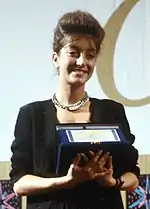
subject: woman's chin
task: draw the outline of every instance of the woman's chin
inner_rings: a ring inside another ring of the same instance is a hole
[[[73,84],[76,85],[83,85],[88,81],[89,77],[87,76],[83,76],[79,77],[71,76],[69,80],[69,83],[73,85]]]
[[[85,78],[74,78],[70,79],[70,83],[73,85],[83,85],[87,82],[88,78],[86,77],[87,78],[83,77]]]

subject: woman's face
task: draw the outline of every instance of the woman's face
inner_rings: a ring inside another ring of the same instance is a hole
[[[60,82],[66,83],[72,85],[81,86],[79,85],[84,85],[89,79],[92,75],[94,70],[95,65],[97,56],[95,43],[94,42],[90,36],[78,36],[72,37],[74,36],[68,36],[63,47],[61,49],[59,53],[60,54],[54,53],[53,56],[53,60],[58,70],[59,70]]]

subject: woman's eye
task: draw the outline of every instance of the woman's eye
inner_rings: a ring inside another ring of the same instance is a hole
[[[78,56],[78,53],[74,51],[70,51],[69,54],[74,57],[74,56]]]
[[[87,54],[87,58],[90,59],[95,59],[96,56],[93,54]]]

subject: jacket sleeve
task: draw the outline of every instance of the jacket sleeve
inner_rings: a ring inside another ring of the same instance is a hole
[[[139,178],[140,172],[140,170],[138,164],[138,150],[136,149],[132,146],[128,149],[127,153],[125,150],[121,151],[123,152],[121,159],[119,156],[115,156],[115,158],[113,158],[113,162],[114,174],[115,177],[119,177],[125,173],[128,172],[130,172],[134,174]]]
[[[119,167],[120,167],[118,175],[120,176],[121,175],[126,172],[130,172],[134,173],[138,178],[140,174],[140,170],[138,166],[138,158],[139,156],[138,151],[132,144],[133,144],[135,140],[135,136],[131,133],[130,128],[126,115],[125,110],[122,104],[119,104],[117,114],[117,120],[120,125],[121,130],[126,138],[131,144],[131,145],[130,153],[126,153],[124,158],[118,160],[119,165],[116,166]],[[122,166],[123,165],[125,166]]]
[[[127,119],[124,107],[122,104],[119,104],[116,116],[118,118],[116,118],[120,126],[120,128],[127,140],[132,144],[133,144],[135,140],[135,136],[131,133],[129,123]]]
[[[31,174],[32,172],[32,150],[31,131],[32,127],[31,126],[32,123],[31,122],[30,112],[28,106],[23,106],[25,107],[20,108],[15,127],[14,135],[15,137],[14,141],[12,142],[11,149],[12,153],[11,162],[11,166],[10,177],[13,183],[23,176],[27,174]]]

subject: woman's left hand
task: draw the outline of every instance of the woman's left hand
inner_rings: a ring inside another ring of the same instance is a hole
[[[94,170],[95,176],[95,180],[97,180],[101,185],[111,187],[115,185],[116,184],[116,180],[113,177],[113,172],[112,155],[111,157],[108,153],[102,154],[102,151],[100,155],[93,153],[95,152],[90,151],[90,153],[92,160],[90,160],[92,169]],[[84,154],[82,156],[85,160],[86,161],[88,166],[89,166],[88,159]],[[93,165],[94,162],[94,167]]]
[[[113,167],[112,160],[112,156],[108,156],[107,161],[104,168],[102,168],[106,171],[109,171],[104,175],[102,176],[101,174],[100,176],[98,172],[95,176],[95,178],[101,185],[109,187],[113,187],[116,183],[116,181],[113,177]]]

